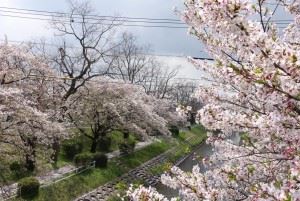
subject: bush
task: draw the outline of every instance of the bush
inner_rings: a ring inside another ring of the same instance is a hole
[[[169,130],[172,134],[172,136],[177,137],[179,136],[179,128],[178,127],[173,125],[174,126],[170,126],[169,129]]]
[[[11,163],[9,167],[11,171],[16,172],[20,172],[22,169],[22,165],[19,163],[21,162],[15,161]]]
[[[78,166],[86,166],[88,165],[93,161],[94,157],[92,153],[82,153],[75,155],[74,160],[75,165]]]
[[[73,160],[75,155],[81,152],[82,152],[83,148],[83,144],[81,142],[75,141],[66,141],[68,142],[64,142],[62,146],[63,148],[64,153],[67,159],[68,158],[69,160]]]
[[[11,171],[14,175],[16,178],[17,179],[24,177],[26,175],[26,171],[24,166],[25,165],[17,161],[15,161],[11,163],[9,167]]]
[[[40,184],[38,180],[36,178],[32,177],[27,177],[22,179],[21,179],[18,184],[18,196],[22,197],[24,199],[31,199],[37,196],[39,192]]]
[[[98,150],[101,152],[109,152],[110,150],[111,145],[112,141],[111,138],[106,136],[106,137],[101,138],[98,143]]]
[[[134,150],[136,143],[134,140],[127,140],[119,144],[119,150],[121,155],[126,155],[130,154],[134,152]]]
[[[102,153],[95,153],[94,156],[94,158],[93,158],[95,162],[95,167],[99,168],[103,168],[107,167],[107,165],[108,159],[106,155]]]

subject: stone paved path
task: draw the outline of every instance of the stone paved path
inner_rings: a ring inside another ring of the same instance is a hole
[[[167,154],[172,151],[174,150],[172,149],[169,150],[150,160],[138,167],[132,170],[118,178],[110,182],[109,182],[102,186],[76,199],[76,201],[104,201],[116,191],[116,187],[115,187],[119,182],[123,182],[129,185],[130,184],[135,180],[140,179],[144,181],[146,185],[151,186],[155,186],[160,180],[160,176],[156,176],[149,173],[147,172],[150,168],[167,161],[168,159]]]

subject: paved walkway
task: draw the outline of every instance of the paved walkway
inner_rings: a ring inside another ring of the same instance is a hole
[[[136,145],[134,150],[136,151],[141,149],[151,144],[151,142],[152,144],[154,140],[147,140],[149,141],[142,142],[138,142]],[[120,152],[121,151],[117,150],[106,154],[109,159],[119,156],[120,156]]]
[[[36,177],[39,181],[41,185],[50,183],[57,180],[62,178],[67,174],[75,170],[77,168],[73,165],[67,165],[65,166],[51,171],[41,176]],[[18,189],[18,182],[7,186],[1,187],[0,192],[0,201],[4,200],[15,195]],[[152,139],[144,142],[138,142],[136,145],[135,151],[139,150],[151,144],[154,140]],[[117,150],[110,153],[106,153],[109,159],[120,156],[120,154],[119,150]]]

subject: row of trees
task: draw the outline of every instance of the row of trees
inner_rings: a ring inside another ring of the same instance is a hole
[[[192,81],[176,81],[176,77],[181,66],[169,66],[164,64],[155,56],[151,54],[151,49],[149,45],[139,45],[137,37],[132,34],[127,32],[119,33],[119,26],[122,22],[121,18],[112,19],[110,24],[100,17],[96,17],[96,15],[88,2],[78,4],[71,1],[69,13],[59,16],[55,16],[51,22],[53,28],[56,36],[58,47],[53,49],[53,46],[48,44],[44,41],[38,42],[42,44],[32,43],[33,49],[40,55],[42,53],[52,64],[59,71],[61,76],[70,77],[73,79],[64,81],[68,86],[65,96],[66,99],[87,81],[95,77],[105,75],[115,79],[122,80],[127,83],[141,85],[147,94],[162,99],[170,99],[174,101],[179,101],[185,104],[192,99],[192,95],[196,87],[196,83]],[[183,93],[183,89],[188,89],[184,92]]]
[[[56,161],[58,154],[60,142],[65,139],[71,137],[68,128],[75,127],[80,132],[92,141],[91,152],[95,152],[97,143],[100,139],[104,137],[113,130],[119,130],[126,129],[138,135],[143,139],[150,135],[169,134],[167,124],[180,123],[180,119],[174,118],[175,105],[146,94],[141,86],[134,85],[108,78],[97,77],[84,82],[79,85],[72,85],[75,80],[71,77],[65,78],[58,77],[55,70],[41,59],[33,54],[25,47],[18,47],[5,44],[0,46],[1,52],[1,69],[0,73],[1,83],[0,93],[1,107],[1,131],[0,135],[1,153],[8,156],[19,155],[24,156],[26,168],[31,171],[35,170],[36,158],[43,153],[47,156],[52,156],[49,159]],[[81,78],[76,81],[81,82]]]
[[[210,169],[204,173],[198,166],[193,168],[192,173],[186,173],[175,167],[171,169],[171,173],[162,176],[162,182],[174,189],[179,189],[180,199],[185,200],[300,200],[300,163],[299,159],[300,125],[300,67],[299,25],[300,10],[299,1],[273,1],[271,7],[269,1],[261,0],[256,1],[240,0],[212,1],[208,0],[185,0],[186,9],[182,13],[183,20],[190,25],[190,32],[204,44],[215,61],[210,62],[195,60],[190,60],[196,66],[208,72],[218,84],[205,88],[200,88],[197,94],[206,105],[199,111],[199,120],[205,127],[211,131],[207,140],[214,148],[214,155],[204,160]],[[132,187],[128,193],[132,200],[169,200],[151,188],[138,187],[135,191]],[[284,7],[288,15],[294,16],[294,20],[285,29],[281,30],[272,19],[278,7]],[[241,136],[241,143],[236,145],[229,137],[237,133]]]
[[[164,100],[169,89],[170,80],[176,75],[176,71],[162,70],[153,57],[146,56],[144,49],[136,45],[132,35],[125,33],[119,43],[112,37],[118,25],[114,21],[110,24],[104,23],[100,20],[94,18],[92,24],[90,17],[93,13],[88,4],[71,4],[71,14],[54,17],[51,23],[57,33],[64,41],[58,49],[50,49],[45,45],[40,46],[34,45],[30,46],[26,45],[15,46],[5,43],[0,46],[0,146],[0,160],[10,157],[23,160],[28,171],[35,171],[38,158],[53,163],[57,162],[61,141],[73,137],[70,128],[74,128],[91,140],[91,152],[95,152],[97,143],[112,131],[126,129],[136,134],[141,140],[150,135],[169,134],[168,126],[172,124],[181,124],[184,120],[174,115],[176,105],[168,100]],[[76,45],[73,47],[69,46],[68,42]],[[147,84],[150,78],[151,84]],[[164,76],[159,74],[165,72]]]

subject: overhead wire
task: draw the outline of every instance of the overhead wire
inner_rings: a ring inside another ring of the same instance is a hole
[[[115,25],[125,26],[132,27],[167,28],[183,29],[187,29],[187,26],[169,26],[172,25],[186,25],[182,22],[180,20],[167,18],[151,18],[129,17],[123,16],[118,17],[116,16],[102,15],[104,16],[98,15],[86,15],[84,20],[97,20],[104,21],[112,23],[94,22],[87,21],[84,23],[90,24],[94,24],[111,25],[115,23]],[[61,21],[62,15],[68,16],[68,19],[71,17],[71,14],[62,12],[46,11],[30,9],[23,9],[19,8],[7,7],[0,6],[0,12],[8,13],[21,14],[22,16],[3,14],[1,16],[30,19],[37,20],[42,20],[47,21],[51,20],[55,22],[76,23],[82,23],[82,21],[77,21],[74,19],[82,19],[80,14],[72,14],[72,21],[62,20]],[[270,20],[270,22],[275,22],[276,24],[283,25],[288,24],[293,20],[284,20],[278,19],[280,20]],[[52,17],[52,19],[48,19],[37,17],[31,17],[33,16],[37,16]],[[143,23],[141,24],[127,24],[129,23]],[[156,24],[154,25],[144,25],[146,24]],[[61,19],[59,20],[54,18],[56,17]],[[166,24],[164,25],[156,25],[158,24]],[[286,28],[284,27],[278,27],[281,28]]]
[[[138,81],[133,83],[119,79],[108,77],[108,75],[102,75],[98,77],[101,77],[109,80],[96,80],[92,79],[88,80],[88,82],[101,83],[110,83],[115,84],[134,85],[141,86],[142,84],[153,83],[154,81]],[[66,77],[60,76],[48,76],[42,75],[44,76],[38,75],[29,75],[25,78],[28,79],[32,80],[37,79],[42,79],[46,81],[62,80],[66,81],[69,80],[73,80],[84,81],[84,78],[79,79],[75,78]],[[171,79],[174,81],[177,80],[187,81],[190,80],[191,82],[202,81],[206,81],[208,80],[204,77],[198,78],[186,78],[180,77],[182,78],[175,78],[177,77]],[[165,78],[163,77],[154,77],[157,78]],[[23,79],[21,82],[22,82],[25,80]],[[112,80],[116,80],[117,81],[112,81]],[[151,76],[146,76],[149,77]]]
[[[181,20],[172,18],[155,18],[137,17],[119,16],[101,15],[85,15],[88,17],[108,18],[126,19],[132,19],[139,20],[137,19],[144,20],[159,21],[164,20],[162,21],[180,22],[181,22]],[[60,14],[61,15],[70,15],[70,13],[62,12],[48,11],[42,10],[26,9],[22,8],[8,7],[0,6],[0,8],[3,8],[13,10],[19,10],[35,12],[42,13]],[[74,13],[75,16],[80,16],[80,14]]]
[[[118,22],[120,23],[110,23],[90,22],[86,22],[86,24],[99,25],[116,26],[133,27],[152,28],[158,28],[177,29],[187,29],[190,27],[186,26],[176,26],[158,25],[151,25],[133,24],[125,24]],[[0,16],[6,17],[17,18],[24,20],[26,19],[35,20],[46,21],[50,21],[51,19],[47,19],[34,17],[21,16],[9,15],[4,14],[0,14]],[[82,22],[72,21],[67,21],[52,19],[52,21],[54,22],[73,23],[78,24],[82,24]],[[284,26],[278,26],[278,28],[282,29],[287,28]],[[287,25],[290,23],[277,23],[276,24],[282,25],[286,24]]]
[[[109,18],[104,17],[102,18],[97,18],[85,17],[85,20],[95,20],[108,21],[112,21],[134,23],[138,23],[138,22],[143,23],[147,23],[154,24],[152,23],[159,24],[177,24],[184,25],[186,24],[182,22],[164,21],[157,21],[139,20],[135,20],[129,19],[131,20],[121,18],[117,18],[112,16]],[[51,17],[55,18],[56,17],[63,18],[82,19],[82,17],[76,16],[64,16],[48,14],[38,13],[32,13],[16,11],[9,11],[1,9],[1,6],[0,8],[0,12],[9,13],[20,14],[27,15],[40,16]]]
[[[28,75],[28,77],[37,78],[46,78],[53,79],[70,80],[74,80],[78,78],[75,77],[71,78],[71,77],[53,76],[48,76],[32,75]],[[189,80],[196,81],[200,81],[203,79],[198,78],[180,77],[174,77],[173,80]],[[98,76],[107,76],[111,75],[120,76],[129,77],[129,75],[124,75],[117,73],[107,73]],[[154,77],[160,79],[167,79],[170,77],[166,76],[142,76],[145,78],[150,78]],[[112,79],[116,79],[117,78],[107,77],[108,78]],[[124,82],[126,84],[130,84],[132,83],[128,83]],[[151,81],[144,81],[147,82],[153,82]],[[145,82],[143,81],[138,81],[141,82]],[[113,82],[116,83],[120,83],[118,82]],[[82,80],[80,79],[78,79],[78,80]]]
[[[12,40],[8,40],[0,39],[1,42],[5,42],[17,44],[29,44],[42,45],[54,47],[61,48],[62,46],[63,45],[48,43],[44,42],[46,43],[32,41],[28,41]],[[166,54],[165,54],[147,53],[139,53],[139,55],[151,56],[164,57],[173,57],[186,58],[190,56],[186,55],[182,55]],[[66,48],[81,48],[78,46],[66,46]],[[200,52],[204,53],[204,51],[197,51]],[[209,59],[211,58],[206,58]],[[110,56],[112,56],[111,54]]]
[[[186,29],[189,27],[185,26],[175,26],[157,25],[150,25],[132,24],[125,24],[118,22],[120,23],[109,23],[91,22],[86,22],[86,24],[97,25],[107,25],[111,26],[113,25],[117,26],[134,27],[152,28],[160,28],[177,29]],[[0,14],[0,16],[15,18],[24,19],[38,20],[43,21],[48,21],[52,19],[39,18],[35,17],[21,16],[12,15]],[[57,22],[73,23],[78,24],[82,24],[82,22],[72,21],[66,21],[53,19],[52,21]]]

